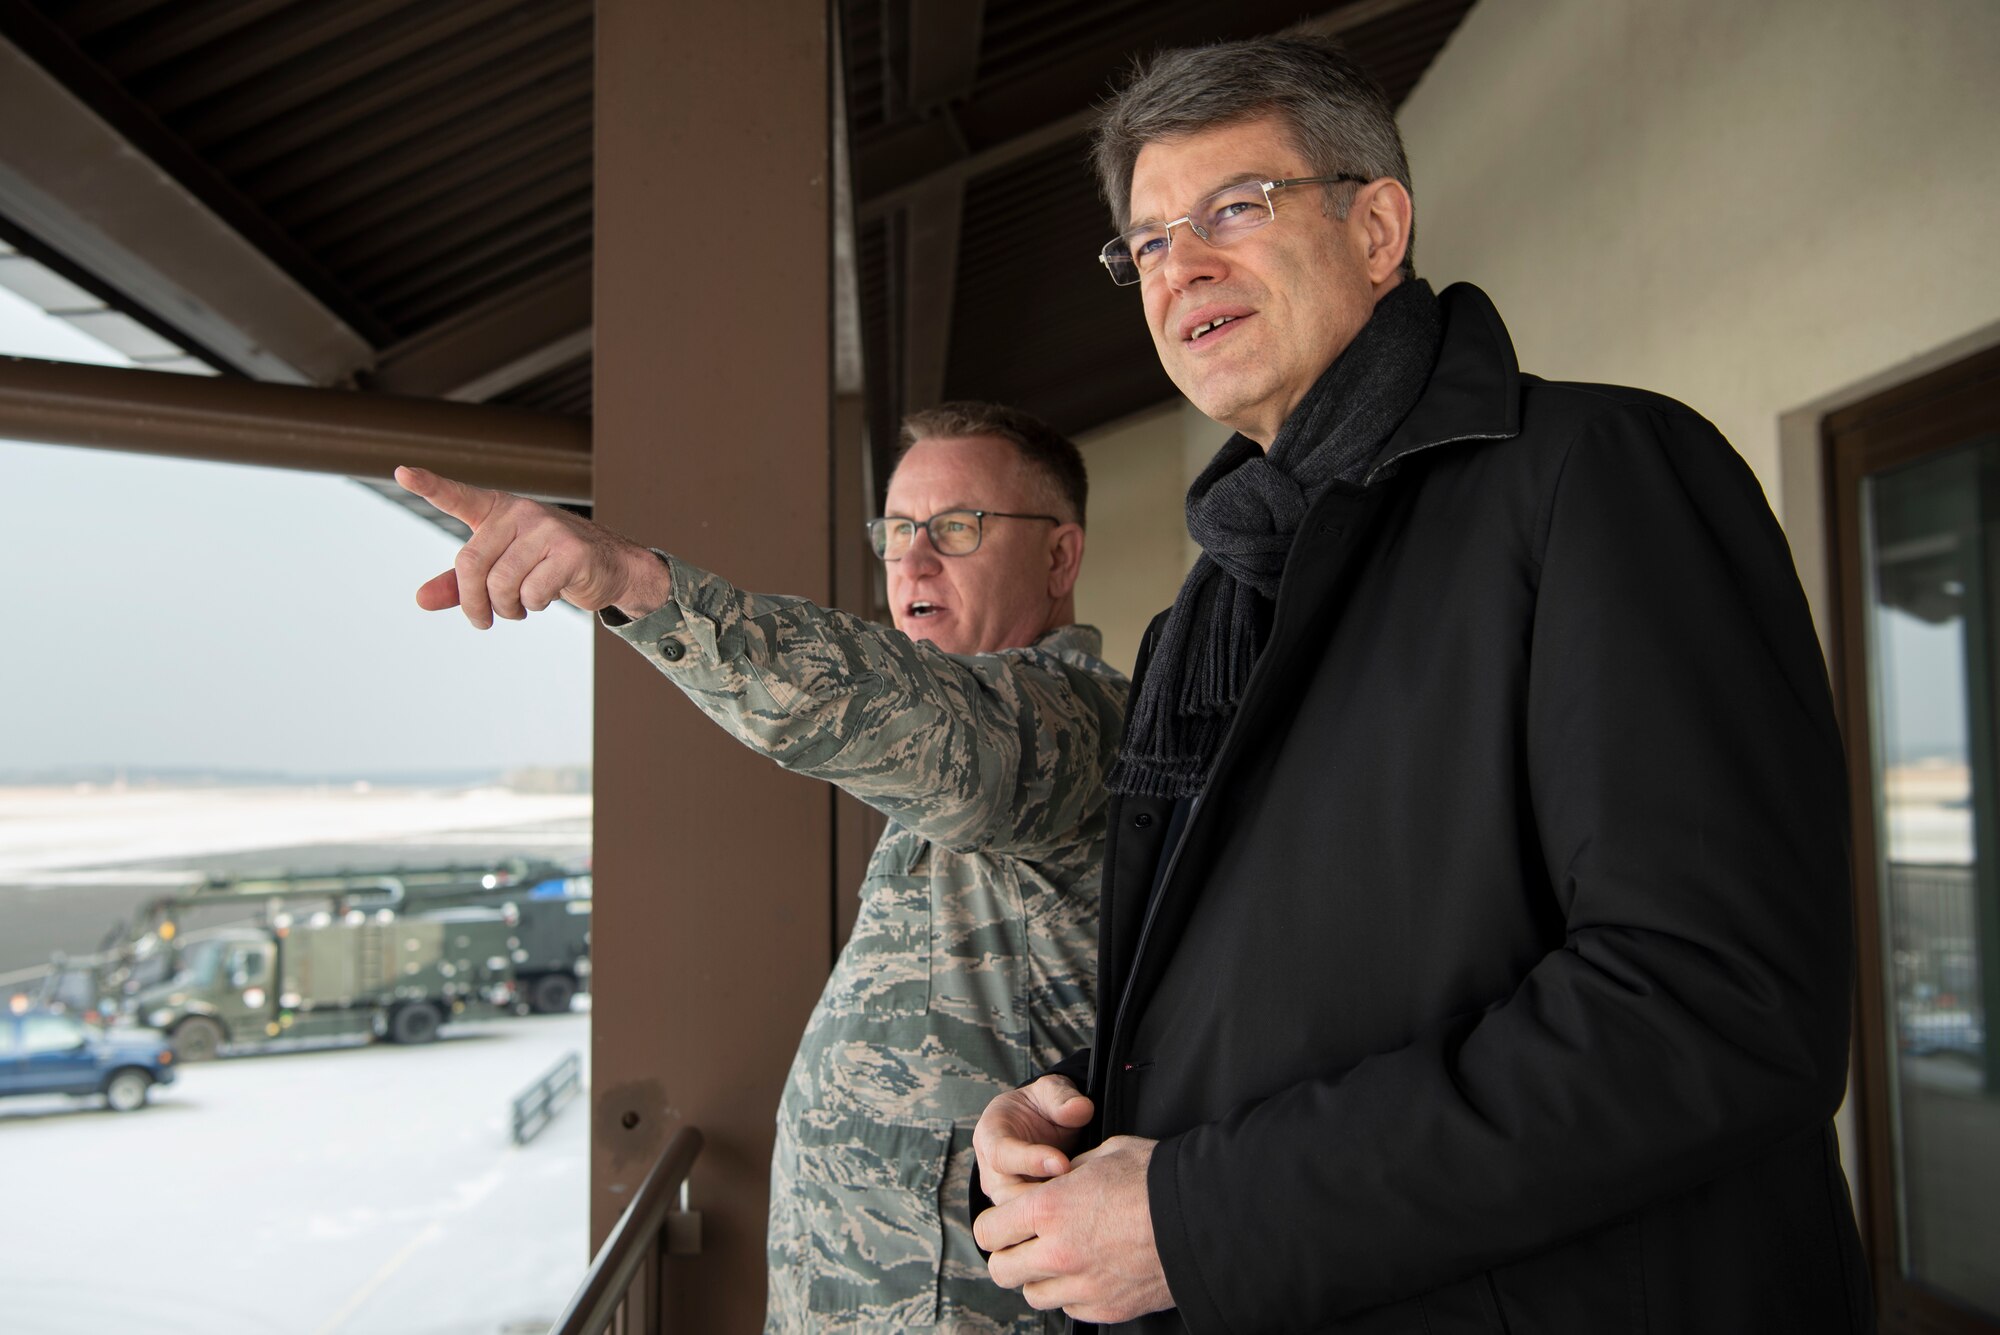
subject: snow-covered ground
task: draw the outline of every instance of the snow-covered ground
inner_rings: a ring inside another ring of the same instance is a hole
[[[165,1335],[467,1335],[546,1330],[580,1282],[588,1264],[588,1093],[573,1100],[528,1147],[509,1143],[511,1099],[571,1051],[589,1057],[589,1016],[581,1013],[448,1028],[440,1042],[420,1047],[377,1046],[234,1058],[190,1066],[145,1109],[121,1116],[95,1102],[52,1096],[0,1099],[0,1176],[10,1208],[0,1211],[0,1329],[14,1335],[66,1335],[118,1331]]]
[[[62,884],[86,869],[195,857],[221,852],[290,848],[321,843],[398,845],[506,842],[526,846],[542,842],[572,840],[575,836],[523,828],[590,818],[591,796],[523,794],[499,788],[459,789],[372,788],[358,785],[342,788],[127,788],[82,786],[70,788],[0,788],[0,884]],[[125,872],[153,885],[188,878],[173,868],[155,866],[141,873]],[[105,872],[90,872],[91,883],[108,884]]]

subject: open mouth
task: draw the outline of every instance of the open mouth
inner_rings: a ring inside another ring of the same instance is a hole
[[[1218,330],[1243,318],[1239,316],[1222,316],[1215,319],[1195,326],[1190,332],[1187,341],[1192,342],[1198,341],[1211,332]]]
[[[941,613],[944,609],[929,601],[919,600],[910,604],[907,610],[909,616],[913,619],[924,619]]]

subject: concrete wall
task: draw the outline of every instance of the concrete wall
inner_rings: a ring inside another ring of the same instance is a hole
[[[1992,255],[1999,209],[2000,7],[1980,0],[1675,0],[1483,0],[1471,12],[1400,113],[1418,197],[1417,268],[1435,285],[1474,280],[1494,298],[1508,323],[1524,368],[1549,377],[1637,384],[1682,398],[1717,423],[1757,472],[1787,528],[1823,628],[1821,494],[1813,445],[1818,416],[1878,384],[2000,338],[2000,266]],[[1807,408],[1786,448],[1780,420]]]
[[[1230,434],[1184,401],[1177,399],[1079,438],[1091,485],[1085,562],[1077,593],[1078,619],[1105,632],[1105,660],[1129,673],[1145,628],[1153,616],[1170,604],[1199,550],[1184,528],[1183,506],[1186,487]],[[1135,300],[1133,318],[1140,319]]]

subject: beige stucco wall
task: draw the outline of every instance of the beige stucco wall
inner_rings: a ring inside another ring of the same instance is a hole
[[[1500,305],[1525,368],[1546,376],[1644,385],[1687,401],[1715,421],[1757,472],[1786,524],[1823,624],[1817,477],[1806,476],[1814,450],[1781,447],[1781,417],[1809,405],[1823,412],[1879,379],[2000,334],[2000,267],[1992,251],[1999,232],[2000,7],[1984,0],[1675,0],[1484,0],[1473,9],[1400,113],[1418,195],[1418,269],[1435,284],[1474,280]]]
[[[1188,484],[1230,433],[1178,398],[1079,438],[1091,484],[1086,558],[1077,593],[1078,620],[1098,626],[1105,634],[1105,659],[1125,672],[1131,669],[1141,636],[1152,616],[1170,604],[1197,552],[1183,521],[1184,494]],[[1140,318],[1136,300],[1132,318]]]

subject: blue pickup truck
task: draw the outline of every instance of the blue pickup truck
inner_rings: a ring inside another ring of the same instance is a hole
[[[164,1035],[145,1029],[100,1030],[68,1014],[31,1008],[15,1012],[0,1009],[0,1096],[40,1094],[102,1095],[111,1111],[132,1111],[144,1106],[153,1085],[171,1083],[175,1077],[173,1052]]]

